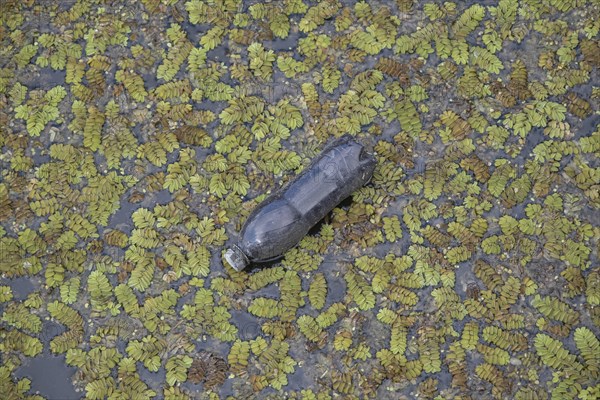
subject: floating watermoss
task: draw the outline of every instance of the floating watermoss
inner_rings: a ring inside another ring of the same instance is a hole
[[[0,12],[3,65],[0,69],[0,266],[2,393],[31,398],[38,378],[17,380],[17,367],[43,352],[65,355],[67,364],[77,368],[73,383],[90,398],[191,398],[203,387],[205,398],[243,397],[328,399],[333,396],[457,398],[484,392],[495,398],[598,398],[598,237],[599,173],[598,89],[592,85],[599,66],[597,4],[558,0],[541,2],[502,0],[493,4],[419,3],[403,0],[389,3],[287,0],[275,3],[145,0],[138,4],[81,2],[66,4],[3,1]],[[331,213],[317,231],[277,263],[250,272],[236,272],[220,261],[223,246],[262,199],[306,166],[327,142],[349,132],[375,151],[378,163],[371,183]],[[33,292],[22,296],[13,277],[32,280]],[[42,322],[45,317],[61,328],[51,338]],[[236,319],[242,309],[255,316],[248,327]],[[209,352],[200,350],[195,341],[218,344]],[[158,204],[154,193],[170,195]],[[122,199],[139,205],[127,210]]]

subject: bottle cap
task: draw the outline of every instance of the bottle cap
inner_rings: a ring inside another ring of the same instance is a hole
[[[226,251],[224,256],[227,262],[238,272],[243,270],[250,263],[247,257],[240,248],[236,245],[232,245],[232,247]]]

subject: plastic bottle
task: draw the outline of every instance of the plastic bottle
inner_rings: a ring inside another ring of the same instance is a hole
[[[251,263],[258,263],[271,261],[280,257],[299,242],[315,224],[325,217],[330,211],[353,192],[371,180],[376,161],[373,155],[369,153],[349,135],[344,135],[329,146],[307,167],[299,175],[280,190],[270,196],[250,214],[241,231],[239,241],[226,251],[225,258],[234,269],[241,271]]]

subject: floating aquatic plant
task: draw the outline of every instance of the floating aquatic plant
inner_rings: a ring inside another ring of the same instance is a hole
[[[14,379],[24,357],[35,357],[47,350],[66,355],[66,363],[76,368],[75,382],[88,398],[189,398],[200,384],[207,398],[216,399],[226,379],[234,397],[264,397],[273,388],[279,397],[323,399],[339,396],[372,398],[387,390],[397,397],[456,398],[484,392],[495,398],[598,398],[598,227],[593,217],[599,204],[597,104],[598,90],[592,83],[598,64],[596,4],[558,0],[544,2],[502,0],[490,5],[399,1],[394,4],[284,1],[277,3],[145,0],[136,5],[79,1],[65,6],[42,2],[3,2],[0,7],[2,65],[0,69],[0,266],[1,339],[0,390],[12,397],[37,398],[28,379]],[[256,271],[236,272],[218,258],[224,245],[263,197],[300,171],[330,140],[349,132],[376,152],[378,164],[371,184],[353,194],[352,201],[334,210],[325,222],[279,262]],[[11,278],[30,278],[36,288],[24,299]],[[63,332],[45,339],[45,317],[65,327]],[[165,372],[157,382],[147,380],[142,370]],[[300,369],[304,387],[291,389]]]

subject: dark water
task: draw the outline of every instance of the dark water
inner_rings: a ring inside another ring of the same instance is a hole
[[[19,379],[25,377],[31,379],[31,393],[36,393],[50,400],[73,400],[82,398],[81,394],[77,393],[70,382],[77,369],[73,367],[68,367],[65,362],[65,355],[58,356],[46,354],[43,354],[37,357],[29,359],[20,368],[16,370],[15,375]]]

